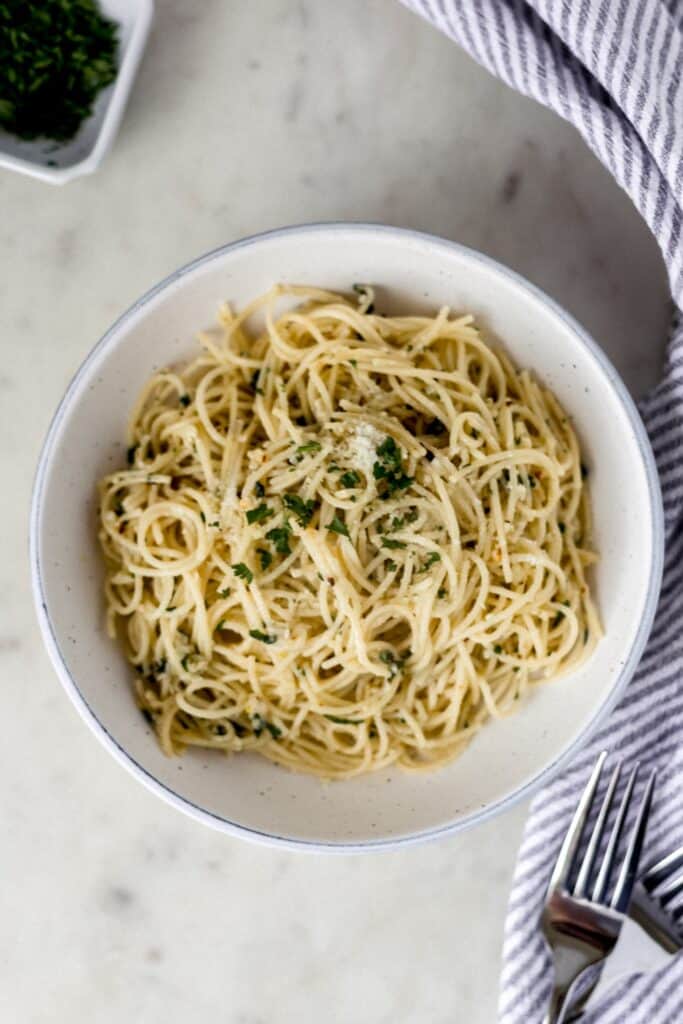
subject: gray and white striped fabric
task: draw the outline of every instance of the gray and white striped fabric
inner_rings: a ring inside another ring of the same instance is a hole
[[[657,238],[665,258],[675,307],[683,308],[683,85],[683,0],[402,0],[465,48],[476,60],[509,85],[546,105],[573,124],[631,198]],[[677,315],[670,341],[663,380],[640,407],[656,456],[663,489],[667,540],[663,588],[654,629],[637,673],[618,709],[565,773],[534,800],[519,855],[506,924],[499,1018],[502,1024],[532,1024],[542,1019],[551,981],[549,962],[537,924],[548,875],[579,794],[600,748],[659,768],[658,792],[646,853],[659,857],[683,839],[683,326]],[[683,955],[657,975],[631,979],[608,992],[600,1004],[583,1018],[586,1024],[671,1024],[683,1022]]]

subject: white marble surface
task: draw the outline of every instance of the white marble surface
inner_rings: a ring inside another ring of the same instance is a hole
[[[326,859],[254,848],[205,830],[155,800],[115,765],[83,727],[62,693],[43,652],[33,616],[26,563],[27,508],[35,459],[51,413],[70,375],[103,330],[135,297],[174,267],[201,252],[243,234],[286,223],[317,219],[370,219],[430,230],[482,249],[512,265],[559,299],[593,331],[638,393],[656,378],[668,313],[667,289],[658,252],[636,214],[569,127],[495,82],[448,42],[391,0],[265,0],[252,4],[160,0],[151,42],[116,147],[97,175],[58,190],[5,172],[0,178],[0,428],[4,448],[0,541],[0,656],[3,708],[0,874],[0,1019],[7,1024],[171,1024],[202,1019],[244,1024],[486,1023],[494,1020],[504,910],[525,807],[452,841],[392,854]]]

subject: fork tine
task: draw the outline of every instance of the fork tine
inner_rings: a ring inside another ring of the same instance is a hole
[[[672,879],[663,886],[654,894],[656,899],[664,906],[671,902],[678,895],[683,891],[683,874]]]
[[[615,858],[629,803],[639,768],[639,763],[636,764],[629,778],[616,816],[591,897],[594,902],[602,903],[604,900]]]
[[[644,873],[641,880],[648,891],[651,892],[681,867],[683,867],[683,846],[682,846],[648,867]]]
[[[618,783],[623,762],[621,760],[614,769],[589,841],[580,869],[573,892],[574,897],[581,898],[585,894],[595,858],[597,854]]]
[[[629,905],[633,888],[637,877],[638,865],[647,827],[656,777],[656,769],[650,775],[631,834],[626,854],[623,861],[611,903],[611,907],[621,913],[626,913]]]
[[[569,827],[562,844],[549,883],[548,892],[566,885],[574,864],[581,837],[598,783],[603,765],[607,756],[607,751],[602,751],[591,773],[590,777],[582,794]]]

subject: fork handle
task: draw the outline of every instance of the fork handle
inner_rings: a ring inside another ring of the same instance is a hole
[[[576,989],[581,981],[594,965],[590,964],[583,968],[571,981],[568,985],[554,985],[546,1014],[543,1020],[543,1024],[562,1024],[569,1019],[569,1013],[573,1006]],[[581,994],[587,996],[594,986],[597,979],[594,979],[593,984]]]
[[[552,993],[549,1005],[543,1020],[543,1024],[561,1024],[565,1017],[565,1011],[569,1003],[568,996],[571,986],[569,990],[563,987],[554,987]]]

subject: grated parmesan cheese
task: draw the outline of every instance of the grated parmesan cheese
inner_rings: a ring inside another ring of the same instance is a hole
[[[373,467],[377,459],[376,449],[385,440],[385,435],[376,429],[371,423],[361,422],[357,426],[348,443],[349,453],[355,465],[359,469],[368,477],[372,478]]]

